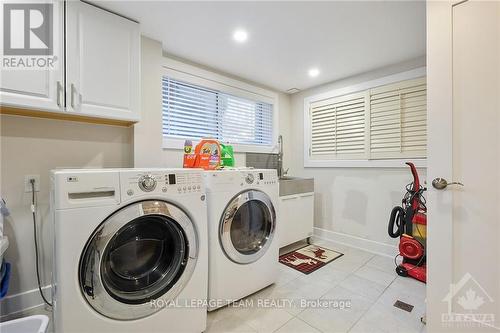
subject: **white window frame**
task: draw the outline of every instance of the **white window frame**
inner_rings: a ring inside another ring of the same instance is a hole
[[[271,145],[266,146],[239,144],[231,144],[235,152],[272,153],[276,149],[279,132],[279,111],[278,94],[272,91],[255,86],[226,76],[191,65],[172,59],[164,57],[162,67],[162,77],[168,77],[191,84],[219,91],[231,95],[261,102],[272,104],[273,108],[273,126],[272,141]],[[184,150],[184,139],[169,138],[163,136],[163,149],[169,149]],[[160,80],[158,89],[162,89]]]
[[[310,158],[311,136],[311,127],[310,129],[311,116],[309,111],[311,103],[348,94],[360,92],[377,87],[402,81],[419,78],[426,76],[426,67],[422,67],[388,76],[346,87],[311,96],[304,98],[304,149],[303,153],[304,159],[304,167],[340,167],[359,168],[368,167],[397,168],[406,167],[405,162],[411,160],[417,167],[426,168],[426,158],[404,159],[360,159],[352,160],[330,159],[314,159]]]

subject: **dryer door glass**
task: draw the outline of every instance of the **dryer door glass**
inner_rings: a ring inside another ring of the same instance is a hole
[[[182,274],[185,267],[188,244],[183,232],[174,220],[160,215],[147,215],[135,219],[120,229],[111,240],[104,252],[101,264],[101,275],[104,286],[110,295],[122,302],[132,304],[138,304],[159,297],[174,284]]]
[[[266,205],[260,201],[254,200],[246,202],[240,206],[234,215],[230,230],[231,241],[236,250],[241,253],[247,255],[253,254],[257,252],[265,245],[272,229],[272,223],[273,223],[270,212]]]
[[[167,301],[175,299],[189,281],[195,267],[198,251],[196,233],[194,225],[187,214],[174,205],[162,201],[150,200],[132,204],[121,209],[114,213],[97,228],[89,240],[82,254],[80,262],[80,283],[83,295],[91,306],[102,315],[115,319],[129,320],[145,317],[161,309],[150,302],[160,298]]]
[[[225,253],[229,258],[235,262],[243,264],[247,264],[255,261],[262,257],[270,246],[274,235],[276,219],[274,207],[269,197],[264,193],[259,191],[251,190],[242,193],[233,198],[227,207],[223,215],[220,226],[220,240]]]

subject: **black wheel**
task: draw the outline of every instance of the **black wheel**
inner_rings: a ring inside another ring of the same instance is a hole
[[[397,266],[395,270],[398,275],[403,277],[407,277],[408,276],[408,272],[406,268],[404,266],[398,265],[400,266]]]

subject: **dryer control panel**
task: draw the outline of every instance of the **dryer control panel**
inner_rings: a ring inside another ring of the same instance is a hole
[[[271,185],[279,183],[275,170],[254,170],[248,169],[250,170],[241,171],[241,175],[243,178],[245,183],[249,185]]]
[[[146,194],[163,194],[168,193],[172,195],[178,194],[201,193],[205,192],[202,176],[200,171],[186,171],[179,169],[179,171],[167,170],[141,170],[124,172],[120,174],[122,187],[121,190],[123,199]]]
[[[216,171],[206,171],[204,175],[206,183],[207,191],[222,190],[234,190],[234,188],[253,188],[266,187],[270,188],[274,187],[278,187],[278,179],[276,170],[270,169],[261,169],[241,168],[239,169],[235,169]]]

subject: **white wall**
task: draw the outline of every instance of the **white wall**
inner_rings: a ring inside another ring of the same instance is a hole
[[[90,124],[57,120],[1,115],[0,139],[1,143],[1,195],[6,201],[12,215],[5,220],[4,232],[9,238],[10,244],[5,257],[12,265],[12,275],[10,280],[9,299],[3,300],[0,307],[2,315],[42,303],[38,293],[36,281],[32,221],[30,207],[31,199],[30,194],[24,192],[24,175],[39,174],[41,190],[37,195],[38,201],[38,222],[41,238],[40,244],[43,254],[41,262],[44,285],[50,284],[52,263],[52,230],[48,219],[49,203],[49,171],[54,168],[67,167],[73,168],[94,167],[132,167],[132,128]],[[50,290],[46,293],[50,296]],[[21,294],[18,298],[15,294]]]
[[[371,249],[389,254],[395,251],[393,246],[398,242],[387,235],[387,224],[392,207],[399,204],[404,193],[405,185],[412,180],[411,174],[408,168],[304,168],[303,153],[304,138],[303,133],[304,122],[303,117],[304,101],[306,97],[349,86],[416,68],[425,66],[425,57],[363,74],[317,87],[292,95],[291,100],[291,133],[295,134],[285,143],[293,149],[293,159],[290,166],[292,175],[315,178],[315,227],[320,229],[314,231],[338,240],[353,242],[357,245],[362,244],[367,246]],[[425,180],[425,170],[419,170],[421,177]]]
[[[163,61],[162,46],[160,42],[144,37],[142,37],[142,107],[141,122],[134,126],[134,161],[136,167],[182,167],[183,157],[183,150],[167,149],[162,149],[162,115],[161,92],[162,67]],[[278,95],[280,132],[284,135],[285,139],[289,138],[290,128],[290,97],[283,93],[276,92]],[[245,166],[245,153],[235,153],[235,166]],[[220,73],[212,69],[208,69],[212,72],[234,78],[224,73]],[[184,63],[197,66],[203,69],[207,69],[201,66],[187,62]],[[291,154],[286,154],[288,160],[291,158]]]

